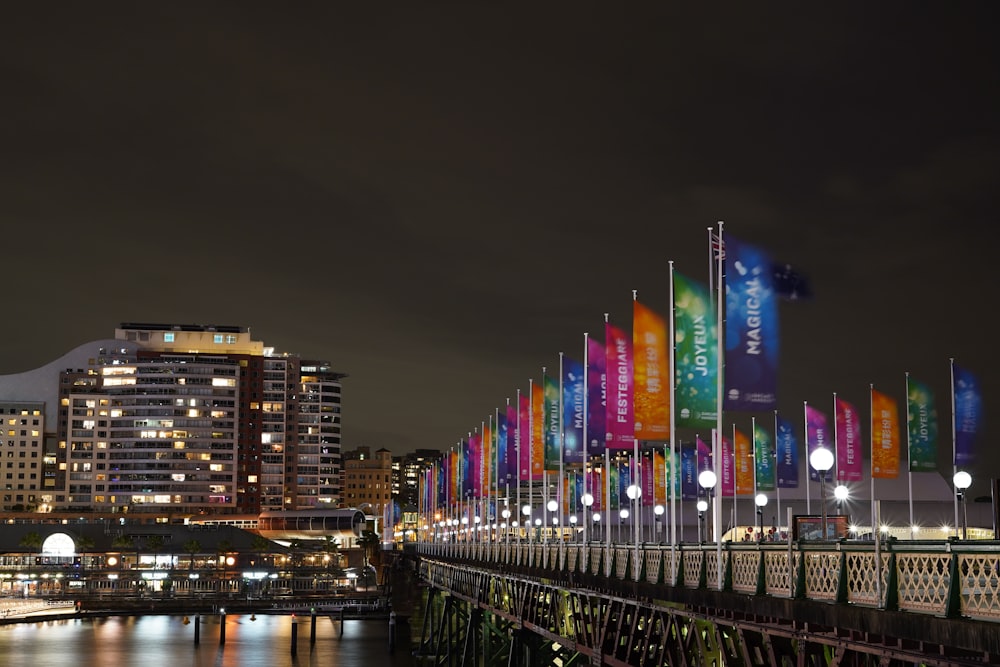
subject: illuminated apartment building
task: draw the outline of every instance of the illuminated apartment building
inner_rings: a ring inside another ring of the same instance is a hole
[[[355,507],[364,511],[370,515],[381,516],[387,504],[392,503],[392,456],[388,449],[378,449],[373,457],[369,447],[363,446],[343,454],[344,468],[344,484],[342,505],[346,507]]]
[[[0,474],[0,484],[2,488],[2,502],[0,506],[3,510],[34,510],[42,501],[43,482],[44,422],[43,409],[45,404],[34,402],[0,402]]]
[[[36,488],[44,478],[44,494],[35,499],[53,508],[107,512],[151,512],[175,515],[204,513],[253,514],[262,510],[314,506],[319,500],[335,506],[340,486],[321,476],[320,460],[339,461],[340,433],[340,377],[321,362],[309,362],[312,367],[326,368],[320,395],[331,400],[307,400],[306,424],[299,424],[299,397],[304,387],[311,386],[315,371],[303,378],[297,356],[275,354],[242,327],[187,325],[121,324],[115,338],[83,345],[55,362],[27,373],[0,377],[0,405],[18,393],[42,399],[39,419],[43,425],[46,409],[56,429],[37,473]],[[326,431],[312,443],[313,403],[319,416],[328,410],[337,428]],[[304,452],[298,448],[300,431],[311,437]],[[11,504],[16,504],[16,470],[12,470]],[[52,406],[58,404],[58,419],[52,419]],[[316,466],[311,457],[316,447]]]

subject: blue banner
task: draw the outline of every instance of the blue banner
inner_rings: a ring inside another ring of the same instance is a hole
[[[954,413],[955,444],[954,465],[960,469],[970,465],[974,462],[974,442],[982,417],[982,400],[977,379],[972,373],[953,364],[954,400],[955,404]]]
[[[698,457],[696,448],[692,446],[681,445],[681,500],[694,500],[698,498],[697,467],[697,461]]]
[[[563,406],[563,463],[567,465],[583,465],[583,450],[582,443],[585,414],[584,397],[584,385],[585,379],[582,363],[564,356],[562,364],[563,370],[562,402]]]
[[[776,420],[776,454],[777,460],[776,464],[777,482],[778,488],[798,488],[798,445],[793,426],[789,421],[779,416]]]
[[[726,328],[725,343],[725,378],[724,409],[738,411],[771,411],[777,407],[777,374],[779,342],[777,303],[773,285],[772,262],[763,251],[728,236],[725,240]]]

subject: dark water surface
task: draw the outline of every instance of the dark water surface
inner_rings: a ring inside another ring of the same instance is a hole
[[[315,643],[310,642],[310,617],[298,617],[296,654],[292,655],[292,617],[284,615],[257,615],[253,621],[250,615],[228,614],[226,620],[226,642],[220,646],[220,615],[202,616],[198,644],[194,643],[194,618],[185,626],[183,616],[118,616],[23,623],[0,626],[0,665],[7,667],[311,667],[319,666],[400,667],[413,665],[408,623],[396,624],[394,650],[389,649],[390,628],[387,620],[344,620],[342,636],[340,621],[324,616],[317,616]]]

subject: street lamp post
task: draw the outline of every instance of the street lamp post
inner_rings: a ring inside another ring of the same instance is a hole
[[[838,516],[843,516],[843,507],[845,502],[849,496],[849,488],[843,484],[839,484],[834,490],[834,496],[837,502],[837,512]]]
[[[583,507],[583,515],[582,519],[583,533],[583,542],[585,543],[588,541],[587,536],[587,514],[594,502],[594,496],[588,492],[582,495],[581,500]]]
[[[953,480],[958,498],[962,507],[962,539],[967,540],[967,510],[966,499],[967,489],[971,486],[972,480],[970,473],[963,471],[959,471],[954,474]]]
[[[834,455],[830,450],[824,447],[819,447],[812,452],[809,457],[810,463],[819,475],[821,484],[821,501],[822,515],[821,528],[822,534],[821,539],[828,539],[826,499],[825,494],[825,487],[826,473],[832,468],[834,461]]]
[[[698,533],[699,543],[704,543],[705,513],[708,508],[708,503],[703,499],[699,499],[696,506],[698,511]]]
[[[763,542],[763,508],[768,504],[768,497],[763,493],[758,493],[755,498],[756,511],[758,522],[758,542]]]
[[[698,476],[698,482],[700,486],[705,492],[708,500],[705,504],[710,504],[708,501],[714,502],[713,495],[713,491],[717,481],[717,477],[714,471],[710,470],[702,470]],[[713,525],[712,528],[713,531],[718,531],[720,527]],[[706,542],[708,536],[706,534]]]
[[[660,536],[662,529],[662,522],[665,509],[662,504],[656,504],[653,509],[655,519],[656,541],[661,544],[663,541]]]

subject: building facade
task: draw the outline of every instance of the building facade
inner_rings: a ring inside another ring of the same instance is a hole
[[[368,446],[361,446],[356,449],[343,453],[344,473],[343,506],[348,507],[356,507],[363,510],[369,515],[381,516],[387,507],[391,505],[393,499],[392,488],[392,456],[388,449],[381,448],[373,454]]]
[[[167,514],[251,514],[266,510],[337,506],[339,501],[340,419],[340,381],[345,375],[331,370],[326,362],[302,362],[294,355],[276,354],[242,327],[127,323],[117,328],[114,339],[90,343],[35,371],[0,378],[0,404],[9,437],[4,440],[12,455],[11,479],[5,479],[4,508],[30,507],[111,513],[152,512]],[[0,474],[7,475],[5,450]],[[46,414],[54,428],[46,435]],[[24,472],[16,467],[23,458]]]

